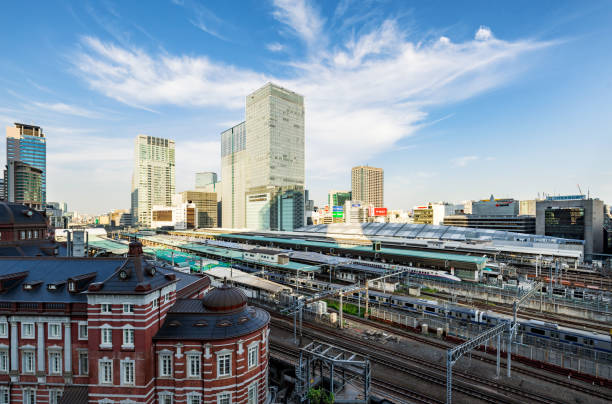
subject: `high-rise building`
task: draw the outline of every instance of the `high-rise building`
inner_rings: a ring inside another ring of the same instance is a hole
[[[222,226],[230,228],[242,228],[246,227],[245,205],[246,195],[247,158],[246,145],[246,128],[245,121],[221,133],[221,166],[222,188],[221,202],[222,204]]]
[[[361,201],[366,204],[370,204],[376,207],[384,207],[384,176],[383,169],[369,166],[358,166],[352,168],[351,175],[352,199]]]
[[[41,189],[42,195],[41,208],[44,208],[46,203],[46,138],[41,127],[27,124],[15,123],[13,127],[6,127],[6,160],[7,164],[12,161],[20,161],[29,165],[41,171]],[[5,184],[6,188],[10,184]]]
[[[264,186],[273,186],[277,187],[296,186],[304,187],[305,177],[305,147],[304,124],[304,101],[302,96],[278,86],[269,83],[247,96],[246,101],[246,146],[249,162],[249,171],[247,179],[247,188],[252,188]]]
[[[200,173],[196,173],[195,182],[195,186],[196,190],[198,190],[210,184],[214,184],[218,182],[217,179],[217,173],[213,172],[198,172]]]
[[[269,83],[246,97],[246,121],[223,132],[221,146],[223,189],[222,198],[223,226],[235,228],[246,227],[254,229],[293,229],[302,226],[304,221],[304,184],[305,180],[304,153],[304,101],[302,96],[278,86]]]
[[[345,202],[352,200],[352,195],[351,191],[345,191],[331,190],[328,194],[328,206],[332,207],[333,206],[344,206]]]
[[[6,168],[4,172],[4,181],[7,185],[4,191],[5,195],[5,199],[9,202],[27,205],[31,208],[39,210],[43,210],[47,206],[43,203],[42,182],[43,171],[37,168],[18,160],[12,160],[7,162]]]
[[[175,142],[172,140],[144,135],[137,135],[135,143],[135,163],[132,184],[131,207],[133,225],[137,225],[148,228],[151,224],[151,213],[153,205],[172,206],[172,197],[175,192]]]
[[[0,178],[0,201],[4,201],[5,199],[5,185],[4,178]]]

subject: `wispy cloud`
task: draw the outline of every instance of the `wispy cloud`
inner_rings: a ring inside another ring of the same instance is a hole
[[[394,147],[398,141],[412,134],[427,122],[427,111],[433,107],[464,100],[506,83],[525,68],[524,55],[552,44],[532,39],[506,41],[496,38],[488,28],[480,27],[473,40],[457,43],[448,38],[426,42],[412,42],[406,32],[399,28],[394,20],[386,20],[375,27],[333,47],[326,47],[313,58],[311,53],[305,60],[287,60],[294,69],[290,75],[280,78],[213,60],[206,56],[174,55],[166,53],[155,54],[136,47],[120,46],[91,37],[83,37],[81,48],[73,60],[80,75],[93,89],[124,103],[152,108],[163,105],[190,107],[216,106],[238,111],[244,108],[244,96],[270,80],[304,95],[306,100],[306,147],[309,172],[326,170],[332,174]],[[309,46],[321,46],[325,21],[309,3],[301,1],[296,4],[283,0],[276,0],[273,15]],[[465,166],[477,156],[467,156],[455,162],[456,166]],[[345,151],[340,155],[335,152],[339,148]],[[316,153],[317,159],[308,159]]]
[[[279,52],[284,50],[285,48],[285,46],[277,42],[273,42],[266,45],[266,47],[269,51],[274,52]]]
[[[67,104],[60,102],[53,103],[33,102],[32,104],[37,107],[47,110],[63,114],[78,116],[88,118],[100,118],[102,115],[96,112],[89,110],[85,108]]]
[[[191,15],[188,20],[195,27],[208,34],[225,41],[229,41],[230,40],[219,32],[222,30],[232,26],[230,23],[220,18],[212,11],[197,1],[189,0],[172,0],[172,3],[180,7],[184,7]]]
[[[458,157],[451,160],[452,164],[456,167],[464,167],[471,163],[479,159],[479,157],[477,156],[461,156],[463,157]]]
[[[324,39],[322,32],[325,20],[320,15],[313,5],[309,2],[305,0],[274,0],[275,9],[273,13],[274,18],[289,28],[292,33],[304,41],[310,47],[321,46]]]

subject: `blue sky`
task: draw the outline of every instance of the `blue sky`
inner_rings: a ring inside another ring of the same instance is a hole
[[[465,2],[417,1],[216,1],[171,0],[146,2],[80,1],[11,2],[3,4],[0,28],[0,120],[4,127],[16,121],[41,125],[48,136],[48,200],[68,201],[70,208],[91,214],[129,206],[134,137],[140,133],[171,138],[177,141],[177,191],[193,188],[195,171],[220,171],[219,132],[244,119],[244,96],[271,80],[306,96],[306,183],[317,203],[323,202],[329,189],[350,188],[350,166],[368,164],[385,168],[385,202],[389,208],[408,208],[428,201],[478,199],[493,194],[500,197],[533,198],[539,193],[577,193],[577,184],[605,202],[612,201],[610,150],[612,137],[612,3],[608,1],[574,2],[551,1]]]

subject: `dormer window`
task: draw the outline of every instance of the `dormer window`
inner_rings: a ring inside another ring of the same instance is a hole
[[[76,292],[76,283],[74,281],[70,281],[68,285],[68,290],[71,292]]]
[[[65,285],[66,282],[64,281],[59,281],[61,282],[56,282],[47,284],[47,289],[50,291],[55,291],[61,288]]]
[[[35,289],[41,285],[42,283],[42,281],[30,281],[32,282],[27,282],[23,284],[23,289],[26,290],[31,290]]]

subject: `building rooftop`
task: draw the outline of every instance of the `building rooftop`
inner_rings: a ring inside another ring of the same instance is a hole
[[[154,340],[178,339],[183,340],[216,340],[230,338],[234,338],[254,332],[264,327],[268,324],[270,317],[269,313],[261,309],[248,306],[244,293],[237,288],[225,284],[208,292],[203,299],[178,299],[173,307],[169,311],[164,323],[155,336]]]

